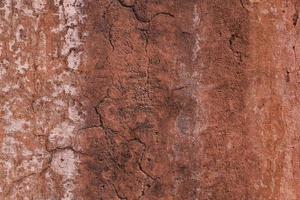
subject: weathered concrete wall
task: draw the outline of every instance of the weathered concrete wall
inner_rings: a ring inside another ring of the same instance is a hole
[[[298,13],[300,2],[295,0],[91,0],[0,0],[0,199],[68,200],[123,199],[133,200],[137,199],[240,200],[245,199],[300,200],[300,142],[299,63],[299,32]]]

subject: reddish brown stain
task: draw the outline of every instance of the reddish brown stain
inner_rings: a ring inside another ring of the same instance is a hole
[[[0,126],[1,150],[0,199],[21,199],[26,197],[30,199],[117,199],[138,200],[171,199],[212,200],[270,199],[295,200],[299,198],[299,156],[298,115],[299,109],[298,94],[298,3],[293,1],[225,0],[202,1],[124,0],[80,1],[64,0],[56,1],[13,2],[7,11],[4,3],[0,15],[3,20],[1,37],[2,41],[0,78],[1,112]],[[27,56],[29,67],[23,74],[15,71],[17,58],[22,57],[22,64]],[[26,16],[27,7],[33,10],[33,16]],[[40,166],[29,161],[39,159]],[[10,89],[5,88],[6,82],[10,84]],[[23,5],[23,9],[18,8],[18,2]]]

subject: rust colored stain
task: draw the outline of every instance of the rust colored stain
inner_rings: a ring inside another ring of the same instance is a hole
[[[110,0],[2,0],[0,7],[0,199],[9,200],[29,199],[38,200],[202,200],[300,200],[300,142],[299,63],[299,1],[290,0]]]

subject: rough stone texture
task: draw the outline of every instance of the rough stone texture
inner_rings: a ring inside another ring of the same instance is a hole
[[[300,200],[300,131],[299,41],[299,25],[298,20],[300,5],[298,0],[0,0],[0,199],[15,200],[23,199],[46,200],[97,200],[154,200],[158,199],[197,200]]]

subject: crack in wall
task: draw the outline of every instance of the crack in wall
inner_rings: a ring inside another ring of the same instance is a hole
[[[134,15],[136,20],[143,23],[150,23],[154,18],[159,16],[162,15],[168,16],[174,18],[176,17],[172,14],[168,12],[159,12],[154,14],[149,18],[145,17],[140,15],[138,11],[139,11],[137,7],[136,6],[136,2],[138,1],[133,1],[135,2],[131,5],[128,5],[124,3],[125,2],[121,0],[117,0],[120,4],[122,6],[126,8],[129,8]]]

